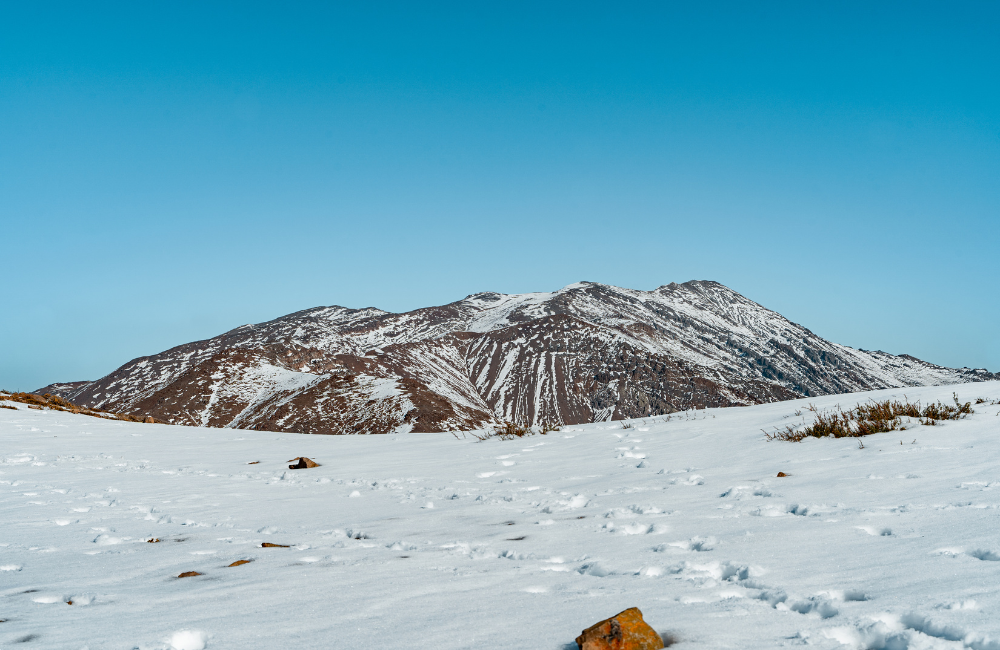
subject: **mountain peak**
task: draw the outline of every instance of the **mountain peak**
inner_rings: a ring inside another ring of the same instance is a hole
[[[944,368],[909,357],[855,350],[825,340],[715,281],[694,280],[643,291],[586,281],[575,282],[556,291],[519,294],[476,293],[454,303],[397,314],[374,308],[316,307],[134,360],[100,380],[65,386],[70,401],[120,412],[142,412],[167,422],[314,433],[368,433],[468,429],[504,420],[527,424],[550,422],[569,424],[664,414],[689,408],[759,403],[805,396],[904,386],[979,381],[998,377],[987,372]]]

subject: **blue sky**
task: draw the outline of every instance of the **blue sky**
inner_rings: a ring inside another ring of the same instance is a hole
[[[643,289],[694,279],[715,279],[837,343],[914,355],[942,365],[1000,368],[1000,6],[995,3],[474,3],[170,3],[6,3],[0,10],[0,325],[0,388],[33,389],[52,381],[99,378],[132,358],[308,307],[333,304],[400,311],[452,301],[478,291],[524,292],[555,289],[581,279]]]

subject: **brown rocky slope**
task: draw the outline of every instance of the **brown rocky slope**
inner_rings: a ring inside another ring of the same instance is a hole
[[[395,314],[376,309],[314,308],[133,360],[98,381],[56,384],[40,389],[85,405],[127,413],[146,414],[176,424],[329,434],[474,429],[505,420],[527,425],[546,422],[570,424],[657,415],[693,408],[752,404],[816,395],[912,385],[927,385],[1000,379],[999,375],[980,370],[942,368],[910,357],[858,350],[831,343],[716,282],[694,281],[643,292],[582,281],[555,292],[513,295],[482,293],[448,305]]]

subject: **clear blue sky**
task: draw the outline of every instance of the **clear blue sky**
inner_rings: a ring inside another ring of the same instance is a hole
[[[4,3],[0,13],[0,388],[33,389],[52,381],[98,378],[134,357],[316,305],[376,306],[397,312],[452,301],[478,291],[549,291],[582,279],[644,289],[692,279],[717,280],[837,343],[917,356],[942,365],[1000,368],[1000,3],[708,3],[682,3],[270,3]]]

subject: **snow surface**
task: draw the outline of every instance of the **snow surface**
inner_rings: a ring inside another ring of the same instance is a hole
[[[782,647],[1000,650],[1000,406],[980,405],[969,419],[868,437],[862,450],[854,439],[767,443],[761,430],[801,421],[809,402],[822,408],[905,392],[899,389],[739,408],[705,410],[663,418],[591,424],[515,441],[456,439],[454,435],[319,436],[116,422],[52,411],[0,410],[0,648],[180,649],[255,648],[573,648],[580,630],[631,605],[641,607],[646,619],[680,648],[771,648]],[[904,390],[910,400],[999,398],[1000,381]],[[291,472],[286,461],[304,454],[323,466]],[[260,548],[261,542],[288,544],[291,548]],[[190,570],[204,575],[176,578]]]

